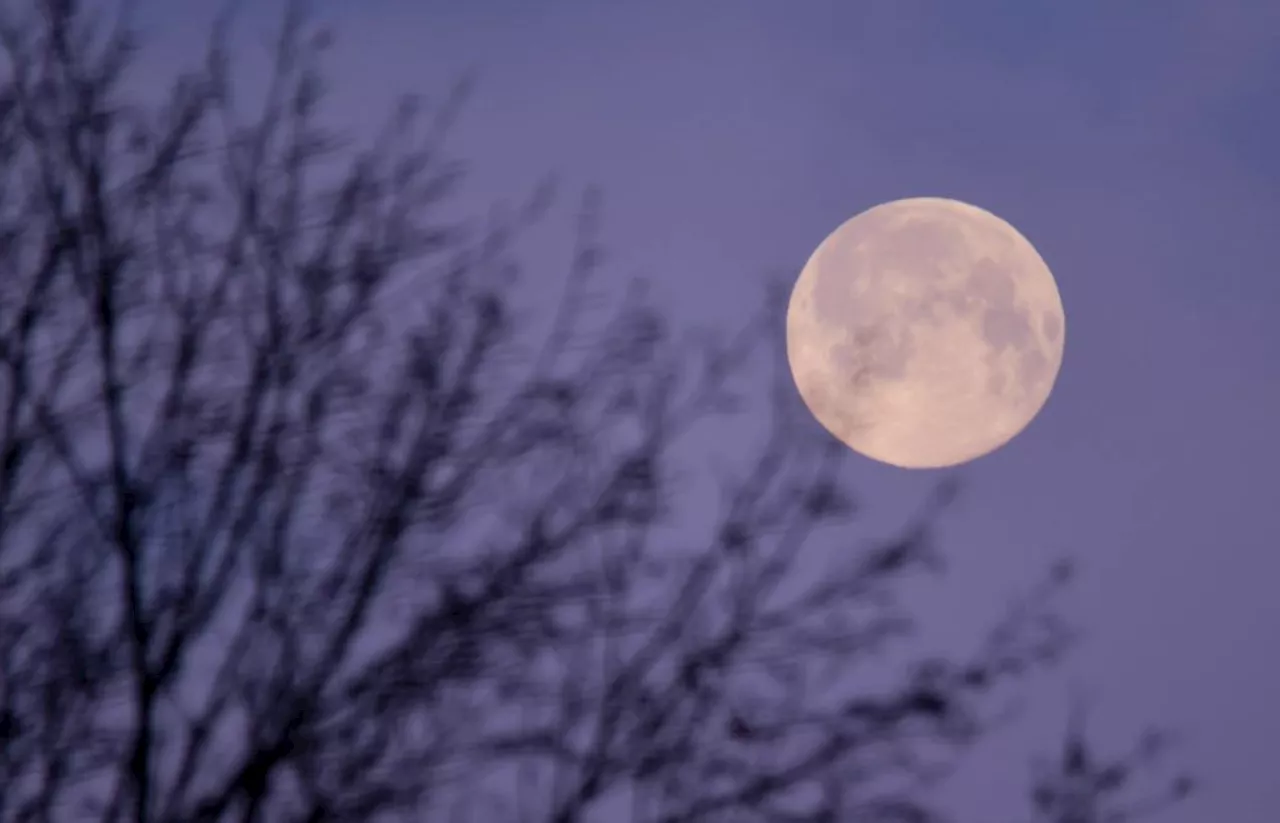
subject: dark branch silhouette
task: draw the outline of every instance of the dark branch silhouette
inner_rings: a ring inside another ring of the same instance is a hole
[[[1071,638],[1054,605],[1066,575],[1051,574],[969,651],[911,662],[891,685],[873,691],[862,679],[913,632],[900,584],[942,570],[931,527],[955,494],[944,486],[897,538],[835,552],[812,580],[814,540],[846,542],[855,506],[840,477],[840,453],[795,416],[783,372],[757,402],[749,382],[778,350],[775,300],[726,339],[678,334],[638,287],[623,292],[615,310],[601,309],[600,196],[583,198],[575,254],[560,279],[564,292],[545,335],[516,320],[517,240],[557,200],[550,185],[480,221],[448,216],[462,173],[445,140],[467,91],[399,108],[364,149],[319,126],[325,37],[291,6],[260,109],[248,112],[230,80],[229,21],[219,23],[203,65],[176,80],[163,104],[143,105],[127,88],[137,42],[129,27],[73,0],[33,0],[4,9],[0,103],[0,821],[289,821],[430,820],[843,821],[935,821],[927,793],[994,726],[1026,674],[1058,660]],[[713,512],[691,509],[695,446],[719,417],[750,401],[768,407],[768,430],[746,447]],[[1059,823],[1113,819],[1075,816],[1047,777],[1037,783],[1037,809]],[[1065,770],[1106,795],[1118,782],[1068,761]]]
[[[1166,770],[1173,739],[1170,734],[1152,727],[1143,733],[1130,752],[1100,759],[1085,735],[1085,706],[1078,702],[1073,708],[1070,724],[1059,755],[1054,760],[1036,762],[1032,798],[1037,820],[1046,823],[1127,823],[1151,817],[1188,797],[1194,788],[1193,778],[1181,772],[1153,787],[1155,776]],[[1135,783],[1148,785],[1137,791]]]

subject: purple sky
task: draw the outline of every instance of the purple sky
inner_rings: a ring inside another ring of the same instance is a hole
[[[608,197],[607,235],[618,276],[644,273],[685,322],[731,323],[754,308],[762,274],[798,270],[818,242],[840,222],[879,201],[938,194],[972,202],[1006,217],[1034,243],[1057,275],[1068,317],[1067,352],[1057,388],[1039,419],[1007,448],[966,468],[970,494],[945,531],[955,571],[921,606],[937,625],[930,642],[968,639],[1052,558],[1069,551],[1084,562],[1071,606],[1090,634],[1063,677],[1035,691],[1024,723],[984,748],[954,784],[957,816],[965,820],[1020,820],[1025,757],[1062,727],[1067,682],[1084,682],[1099,701],[1095,718],[1103,740],[1119,744],[1148,721],[1168,721],[1183,730],[1206,793],[1166,820],[1270,823],[1280,802],[1274,755],[1280,736],[1280,663],[1273,652],[1280,616],[1276,464],[1280,463],[1280,325],[1280,270],[1268,241],[1280,227],[1280,7],[1274,0],[790,0],[580,0],[329,0],[320,6],[339,34],[333,61],[336,115],[354,126],[378,118],[398,91],[440,92],[459,71],[478,69],[481,83],[453,147],[475,163],[479,197],[519,196],[545,171],[561,171],[567,184],[601,183]],[[853,477],[874,511],[871,529],[895,523],[936,478],[858,462]],[[207,15],[191,17],[189,5],[148,2],[145,18],[162,65],[186,59]],[[256,20],[270,19],[275,2],[252,9]],[[567,220],[547,235],[567,241]]]

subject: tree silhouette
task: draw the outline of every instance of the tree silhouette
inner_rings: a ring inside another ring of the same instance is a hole
[[[1053,607],[1065,570],[1050,575],[967,653],[918,660],[878,691],[859,678],[913,631],[899,594],[902,581],[941,570],[930,528],[956,491],[944,485],[897,538],[843,552],[809,580],[799,562],[820,535],[857,514],[839,473],[841,454],[791,415],[785,374],[774,371],[769,429],[730,478],[708,526],[689,507],[689,443],[744,402],[763,353],[777,352],[775,300],[727,338],[676,333],[637,286],[602,314],[598,195],[584,196],[560,302],[543,336],[518,323],[512,300],[519,236],[555,202],[551,186],[480,221],[446,216],[463,171],[445,148],[465,87],[434,105],[404,103],[365,149],[321,128],[323,34],[290,7],[261,109],[247,115],[232,83],[227,20],[218,24],[203,65],[178,79],[162,104],[144,105],[126,87],[137,42],[125,19],[98,18],[74,0],[32,0],[4,13],[0,124],[0,821],[341,821],[405,819],[582,821],[627,814],[637,821],[934,821],[926,792],[999,718],[1007,690],[1062,655],[1071,634]],[[1037,807],[1062,823],[1095,818],[1068,817],[1042,778]]]

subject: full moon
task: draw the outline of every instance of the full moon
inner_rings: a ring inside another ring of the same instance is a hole
[[[820,244],[800,273],[789,300],[786,327],[787,357],[800,397],[822,426],[851,449],[874,460],[904,468],[942,468],[967,462],[1000,448],[1025,429],[1047,401],[1061,366],[1065,337],[1064,308],[1052,273],[1032,245],[1006,221],[978,207],[944,198],[910,198],[879,205],[843,223]]]

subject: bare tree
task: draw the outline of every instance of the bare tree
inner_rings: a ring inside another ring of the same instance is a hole
[[[930,528],[955,491],[943,486],[898,538],[842,551],[809,580],[800,562],[824,528],[847,523],[856,511],[839,475],[840,454],[792,418],[781,376],[761,403],[772,403],[771,424],[703,524],[685,502],[697,473],[684,446],[742,400],[762,355],[779,350],[771,301],[735,335],[714,339],[677,334],[636,288],[610,313],[599,310],[598,196],[584,197],[562,299],[545,335],[530,337],[512,307],[519,235],[553,203],[550,187],[481,221],[444,217],[462,172],[444,145],[464,89],[434,105],[403,105],[363,150],[319,126],[324,38],[293,8],[283,26],[262,108],[247,115],[231,83],[226,23],[218,25],[203,65],[176,81],[165,103],[146,106],[126,86],[136,41],[125,19],[97,18],[74,0],[34,0],[4,14],[0,121],[0,821],[340,821],[406,819],[582,821],[622,813],[641,821],[933,821],[924,793],[999,719],[1006,687],[1061,655],[1070,637],[1052,602],[1066,575],[1056,571],[967,654],[917,660],[879,691],[860,684],[914,627],[898,593],[904,580],[941,569]]]

